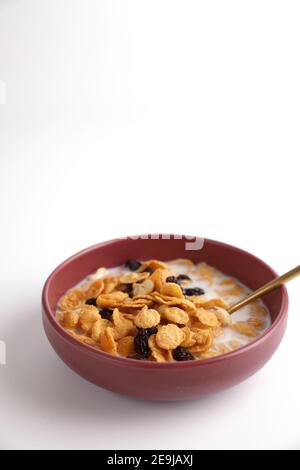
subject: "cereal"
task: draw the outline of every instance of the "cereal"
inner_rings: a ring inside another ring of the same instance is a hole
[[[213,351],[207,351],[203,353],[202,353],[199,358],[200,359],[209,359],[215,357],[219,355],[217,352]]]
[[[188,349],[190,353],[197,353],[207,351],[211,346],[213,341],[213,337],[211,331],[209,330],[201,330],[205,332],[204,334],[200,333],[200,330],[196,335],[196,340],[198,340],[196,344]]]
[[[232,318],[230,314],[223,308],[219,307],[214,307],[213,310],[213,312],[220,323],[220,324],[224,326],[228,326],[232,324]]]
[[[161,268],[157,268],[153,273],[150,278],[154,284],[154,287],[157,292],[161,292],[161,290],[163,286],[166,282],[167,277],[168,277],[175,273],[169,269]]]
[[[103,330],[109,326],[112,326],[112,323],[108,320],[101,318],[99,318],[94,324],[93,322],[91,333],[91,337],[95,342],[99,341],[100,335],[100,334]]]
[[[156,339],[156,335],[151,335],[148,340],[149,347],[151,351],[151,353],[154,359],[158,362],[166,362],[167,360],[166,351],[160,348],[157,343]]]
[[[253,337],[257,336],[257,332],[255,326],[247,322],[240,322],[232,324],[232,328],[242,334],[248,336]]]
[[[173,297],[184,298],[184,295],[181,288],[178,284],[172,283],[165,283],[161,288],[161,294],[167,296]]]
[[[103,294],[109,294],[113,292],[116,288],[119,282],[118,278],[113,276],[109,276],[103,280],[104,284]]]
[[[83,305],[85,300],[85,296],[83,292],[81,290],[78,289],[71,291],[60,299],[60,308],[64,310],[75,309],[79,308]]]
[[[124,357],[130,356],[130,355],[134,354],[134,337],[132,336],[125,336],[118,341],[117,346],[117,350],[118,354]]]
[[[249,318],[251,319],[247,322],[252,325],[257,329],[259,329],[259,330],[264,328],[265,326],[265,322],[262,320],[258,319],[254,317],[255,318]]]
[[[150,279],[146,279],[142,282],[133,284],[133,297],[142,296],[150,294],[153,290],[154,288],[154,284],[152,280]]]
[[[207,327],[211,327],[211,328],[219,326],[219,322],[214,312],[204,309],[204,308],[197,309],[196,314],[197,318],[203,326]]]
[[[211,330],[214,337],[219,337],[224,335],[224,329],[220,326],[218,326],[211,329]]]
[[[181,346],[185,348],[188,348],[194,346],[196,342],[195,334],[190,328],[185,326],[185,327],[181,328],[184,333],[184,339],[181,343]]]
[[[79,322],[81,327],[85,332],[86,333],[90,333],[92,329],[93,324],[99,319],[99,313],[97,307],[87,305],[81,309],[79,313]]]
[[[101,294],[97,299],[97,305],[102,308],[113,307],[118,307],[124,300],[128,298],[128,294],[123,292],[112,292],[114,293]]]
[[[234,350],[239,348],[243,345],[238,341],[234,340],[233,340],[229,341],[229,343],[230,347]]]
[[[117,346],[115,341],[114,338],[113,328],[109,327],[107,327],[100,333],[99,344],[102,351],[115,355],[117,352]]]
[[[97,279],[99,280],[96,280],[87,285],[87,287],[84,293],[87,299],[92,299],[96,298],[103,292],[104,288],[104,281],[101,279]]]
[[[160,316],[158,312],[157,311],[153,309],[149,309],[146,305],[145,307],[143,307],[141,311],[137,313],[136,317],[134,318],[134,322],[137,327],[142,328],[150,328],[159,324],[160,320]]]
[[[202,360],[229,353],[249,343],[270,325],[270,314],[262,302],[258,300],[239,310],[232,317],[228,312],[229,306],[245,297],[251,291],[237,280],[204,263],[194,265],[192,261],[183,259],[166,262],[157,260],[140,261],[132,258],[126,262],[124,266],[108,269],[102,267],[64,295],[59,301],[57,309],[57,319],[63,327],[75,340],[101,351],[122,357],[153,361],[159,363],[175,361]]]
[[[143,271],[147,268],[151,268],[154,270],[161,269],[159,268],[163,269],[167,268],[167,266],[164,262],[157,260],[149,260],[144,262],[143,261],[141,268],[139,268]]]
[[[113,313],[112,317],[115,328],[114,333],[116,338],[122,338],[130,334],[134,333],[135,329],[133,322],[124,317],[123,313],[122,313],[117,309],[119,308],[115,308],[113,312]]]
[[[175,307],[163,306],[163,317],[168,321],[183,325],[187,324],[189,321],[189,315],[182,309],[178,307]]]
[[[140,273],[133,273],[126,275],[121,276],[120,279],[119,279],[122,284],[131,284],[139,282],[149,277],[149,273],[147,272],[144,272]]]
[[[159,347],[163,349],[169,350],[170,349],[174,349],[179,346],[184,339],[185,336],[183,331],[177,326],[172,324],[167,324],[169,325],[162,326],[156,335],[156,341]]]
[[[99,280],[105,277],[107,270],[106,268],[102,267],[100,267],[96,272],[88,277],[89,280],[94,281]]]
[[[68,329],[71,328],[69,329],[76,327],[78,323],[79,319],[79,316],[77,312],[75,311],[65,311],[63,317],[62,322],[64,327]]]

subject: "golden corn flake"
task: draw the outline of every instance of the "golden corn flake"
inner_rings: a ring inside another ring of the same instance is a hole
[[[100,335],[100,334],[103,330],[109,326],[113,326],[111,322],[108,320],[106,319],[100,318],[94,323],[93,323],[91,332],[91,336],[94,341],[99,341]]]
[[[252,325],[257,329],[263,329],[265,326],[265,322],[262,320],[254,317],[254,318],[251,317],[249,321],[248,319],[248,323]]]
[[[232,324],[232,318],[228,311],[223,308],[219,307],[213,307],[212,311],[214,313],[221,325],[226,326],[228,326]]]
[[[204,309],[205,308],[201,308],[197,309],[196,314],[195,314],[200,323],[204,326],[213,328],[219,326],[219,322],[216,316],[212,311]]]
[[[100,267],[96,272],[88,277],[89,280],[94,281],[99,280],[105,277],[107,270],[106,268],[102,267]]]
[[[178,259],[173,260],[168,264],[172,267],[180,267],[180,270],[181,274],[188,274],[194,267],[194,263],[189,259],[182,258],[178,258]]]
[[[232,328],[236,331],[244,335],[251,337],[255,337],[257,336],[257,332],[255,326],[247,322],[238,322],[233,324],[232,323]]]
[[[230,348],[229,348],[224,344],[219,344],[218,347],[218,349],[221,354],[225,354],[229,352],[230,352]]]
[[[219,337],[224,335],[224,329],[220,326],[216,326],[218,327],[215,327],[211,329],[213,336],[214,337]]]
[[[151,335],[148,340],[148,344],[151,351],[152,357],[158,362],[167,362],[168,358],[166,352],[167,354],[167,351],[159,347],[157,343],[156,337],[155,333],[154,335]]]
[[[114,292],[105,294],[101,294],[97,299],[97,305],[102,308],[117,307],[118,307],[120,303],[124,302],[124,300],[128,298],[128,294],[120,291],[116,291],[118,292]]]
[[[109,294],[113,292],[117,287],[119,283],[119,279],[115,276],[108,276],[103,280],[104,284],[103,294]]]
[[[117,306],[123,309],[123,308],[130,309],[140,309],[144,307],[146,305],[148,306],[152,304],[154,300],[150,299],[143,299],[145,300],[139,299],[132,299],[128,297],[123,302],[118,304]]]
[[[131,284],[139,282],[149,277],[149,272],[135,273],[137,272],[121,276],[119,280],[122,284]]]
[[[235,350],[236,349],[240,348],[243,345],[238,341],[234,340],[230,340],[228,344],[229,344],[231,348]]]
[[[87,285],[87,286],[84,291],[84,292],[86,299],[95,298],[96,298],[103,292],[104,288],[104,281],[101,279],[97,280],[96,280]]]
[[[144,328],[144,329],[148,328],[153,327],[159,324],[160,320],[160,315],[157,311],[153,309],[149,309],[146,305],[140,312],[138,312],[134,320],[135,325],[139,328]]]
[[[154,284],[152,280],[150,279],[146,279],[142,282],[133,284],[133,296],[134,298],[138,296],[144,296],[149,294],[153,291],[154,287]]]
[[[163,349],[169,350],[170,349],[174,349],[178,347],[184,339],[185,336],[183,331],[177,326],[172,324],[167,324],[169,325],[162,326],[159,330],[156,335],[156,341],[159,347]]]
[[[202,345],[207,343],[208,338],[212,336],[211,334],[211,330],[207,329],[201,329],[199,330],[195,329],[196,330],[193,330],[195,339],[198,344]]]
[[[63,313],[63,317],[62,322],[64,327],[67,328],[73,328],[77,326],[79,319],[79,315],[77,312],[73,311],[67,311]]]
[[[135,328],[133,322],[125,317],[124,314],[119,311],[118,308],[115,308],[112,315],[113,322],[115,327],[114,334],[116,338],[122,338],[129,335],[134,333],[135,332]]]
[[[154,292],[153,294],[152,292],[152,297],[156,302],[167,305],[172,306],[177,306],[183,309],[189,313],[193,313],[196,312],[196,306],[190,301],[184,298],[179,298],[167,296]]]
[[[99,345],[102,351],[115,355],[117,352],[117,345],[114,338],[113,328],[109,327],[108,327],[101,331],[99,339]]]
[[[161,294],[167,296],[180,298],[184,298],[184,295],[181,288],[178,284],[174,283],[168,282],[161,287]]]
[[[257,317],[263,317],[267,316],[268,312],[266,308],[263,305],[253,302],[254,303],[250,305],[251,311],[251,315]]]
[[[158,268],[151,274],[150,278],[154,284],[154,287],[157,292],[160,292],[163,286],[166,282],[166,278],[172,275],[174,275],[174,272],[169,269]]]
[[[199,359],[208,359],[213,358],[219,355],[219,353],[214,351],[208,351],[201,353]]]
[[[181,343],[180,346],[187,348],[191,347],[196,344],[195,334],[190,328],[185,326],[185,327],[181,328],[184,333],[184,339]]]
[[[66,310],[76,309],[81,307],[84,303],[86,299],[84,294],[81,289],[76,289],[72,291],[71,291],[61,298],[60,303],[59,305],[61,309]]]
[[[148,260],[143,262],[141,267],[140,270],[142,271],[149,267],[150,268],[154,270],[167,268],[167,266],[164,262],[157,260]]]
[[[90,333],[92,329],[93,324],[99,319],[99,313],[97,308],[93,306],[86,305],[86,306],[82,308],[79,312],[79,322],[81,327],[86,333]]]
[[[163,314],[164,318],[169,321],[172,322],[183,325],[187,324],[189,321],[189,315],[182,309],[178,307],[162,306],[164,307]]]
[[[201,306],[202,308],[209,309],[212,307],[220,307],[226,309],[227,307],[226,303],[221,299],[220,299],[214,298],[216,299],[211,299],[207,301],[204,302]]]
[[[121,338],[117,343],[117,350],[118,354],[124,357],[130,356],[134,354],[134,337],[132,336],[128,336]]]

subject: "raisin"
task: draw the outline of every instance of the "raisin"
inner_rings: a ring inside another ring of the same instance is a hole
[[[141,357],[144,358],[148,358],[150,354],[150,349],[148,343],[148,335],[146,330],[144,329],[140,329],[134,339],[134,349],[137,354]]]
[[[127,294],[131,297],[133,293],[132,290],[132,284],[125,284],[123,288],[123,292],[125,293],[129,293]]]
[[[189,296],[194,296],[201,295],[205,294],[205,292],[202,288],[196,287],[194,288],[187,288],[183,290],[184,295]]]
[[[178,282],[185,280],[189,280],[190,282],[191,278],[187,275],[183,274],[181,274],[177,276],[177,281],[180,281]]]
[[[113,312],[112,310],[108,308],[104,308],[99,311],[99,313],[103,319],[111,320],[111,317]]]
[[[178,284],[177,278],[174,276],[170,276],[166,278],[166,282],[174,283]]]
[[[150,354],[150,349],[148,343],[148,339],[150,335],[154,334],[158,331],[156,327],[150,327],[152,328],[142,329],[138,329],[138,332],[134,339],[134,349],[137,354],[142,358],[148,358]]]
[[[157,333],[158,331],[159,330],[155,327],[149,327],[151,328],[147,328],[145,331],[147,332],[148,337],[152,335]]]
[[[194,356],[188,352],[185,348],[178,346],[173,352],[173,358],[177,361],[181,361],[194,360]]]
[[[91,298],[85,301],[87,302],[84,302],[88,305],[97,306],[96,299],[97,298]]]
[[[135,271],[140,268],[141,264],[141,262],[137,260],[133,259],[128,259],[125,263],[125,267],[132,271]]]
[[[154,272],[154,269],[150,268],[152,267],[148,267],[141,272],[147,272],[151,274]]]

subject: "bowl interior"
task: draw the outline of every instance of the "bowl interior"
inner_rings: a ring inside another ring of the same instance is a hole
[[[187,250],[187,239],[183,236],[179,238],[154,238],[121,239],[110,241],[90,248],[70,258],[57,268],[51,276],[47,286],[47,302],[54,316],[58,300],[65,292],[101,266],[108,268],[123,264],[127,258],[171,260],[178,258],[188,258],[195,262],[204,261],[227,274],[235,277],[252,289],[256,289],[275,277],[276,273],[264,262],[249,253],[232,246],[205,238],[202,249],[192,250]],[[271,313],[272,323],[275,320],[281,308],[283,300],[283,287],[266,295],[263,299]]]

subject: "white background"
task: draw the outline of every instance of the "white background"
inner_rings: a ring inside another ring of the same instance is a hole
[[[290,315],[288,330],[281,346],[271,361],[255,376],[233,389],[198,401],[182,403],[149,403],[116,395],[85,382],[65,366],[50,347],[42,331],[40,311],[40,295],[44,279],[58,263],[78,250],[104,240],[128,234],[158,232],[195,234],[225,241],[253,252],[282,273],[299,263],[299,172],[300,76],[299,57],[300,35],[300,6],[298,1],[133,0],[0,0],[0,78],[6,86],[6,104],[0,105],[0,281],[1,297],[0,338],[7,344],[7,365],[0,368],[0,447],[5,449],[104,448],[261,449],[300,448],[300,431],[299,333],[300,329],[299,279],[289,285]]]

